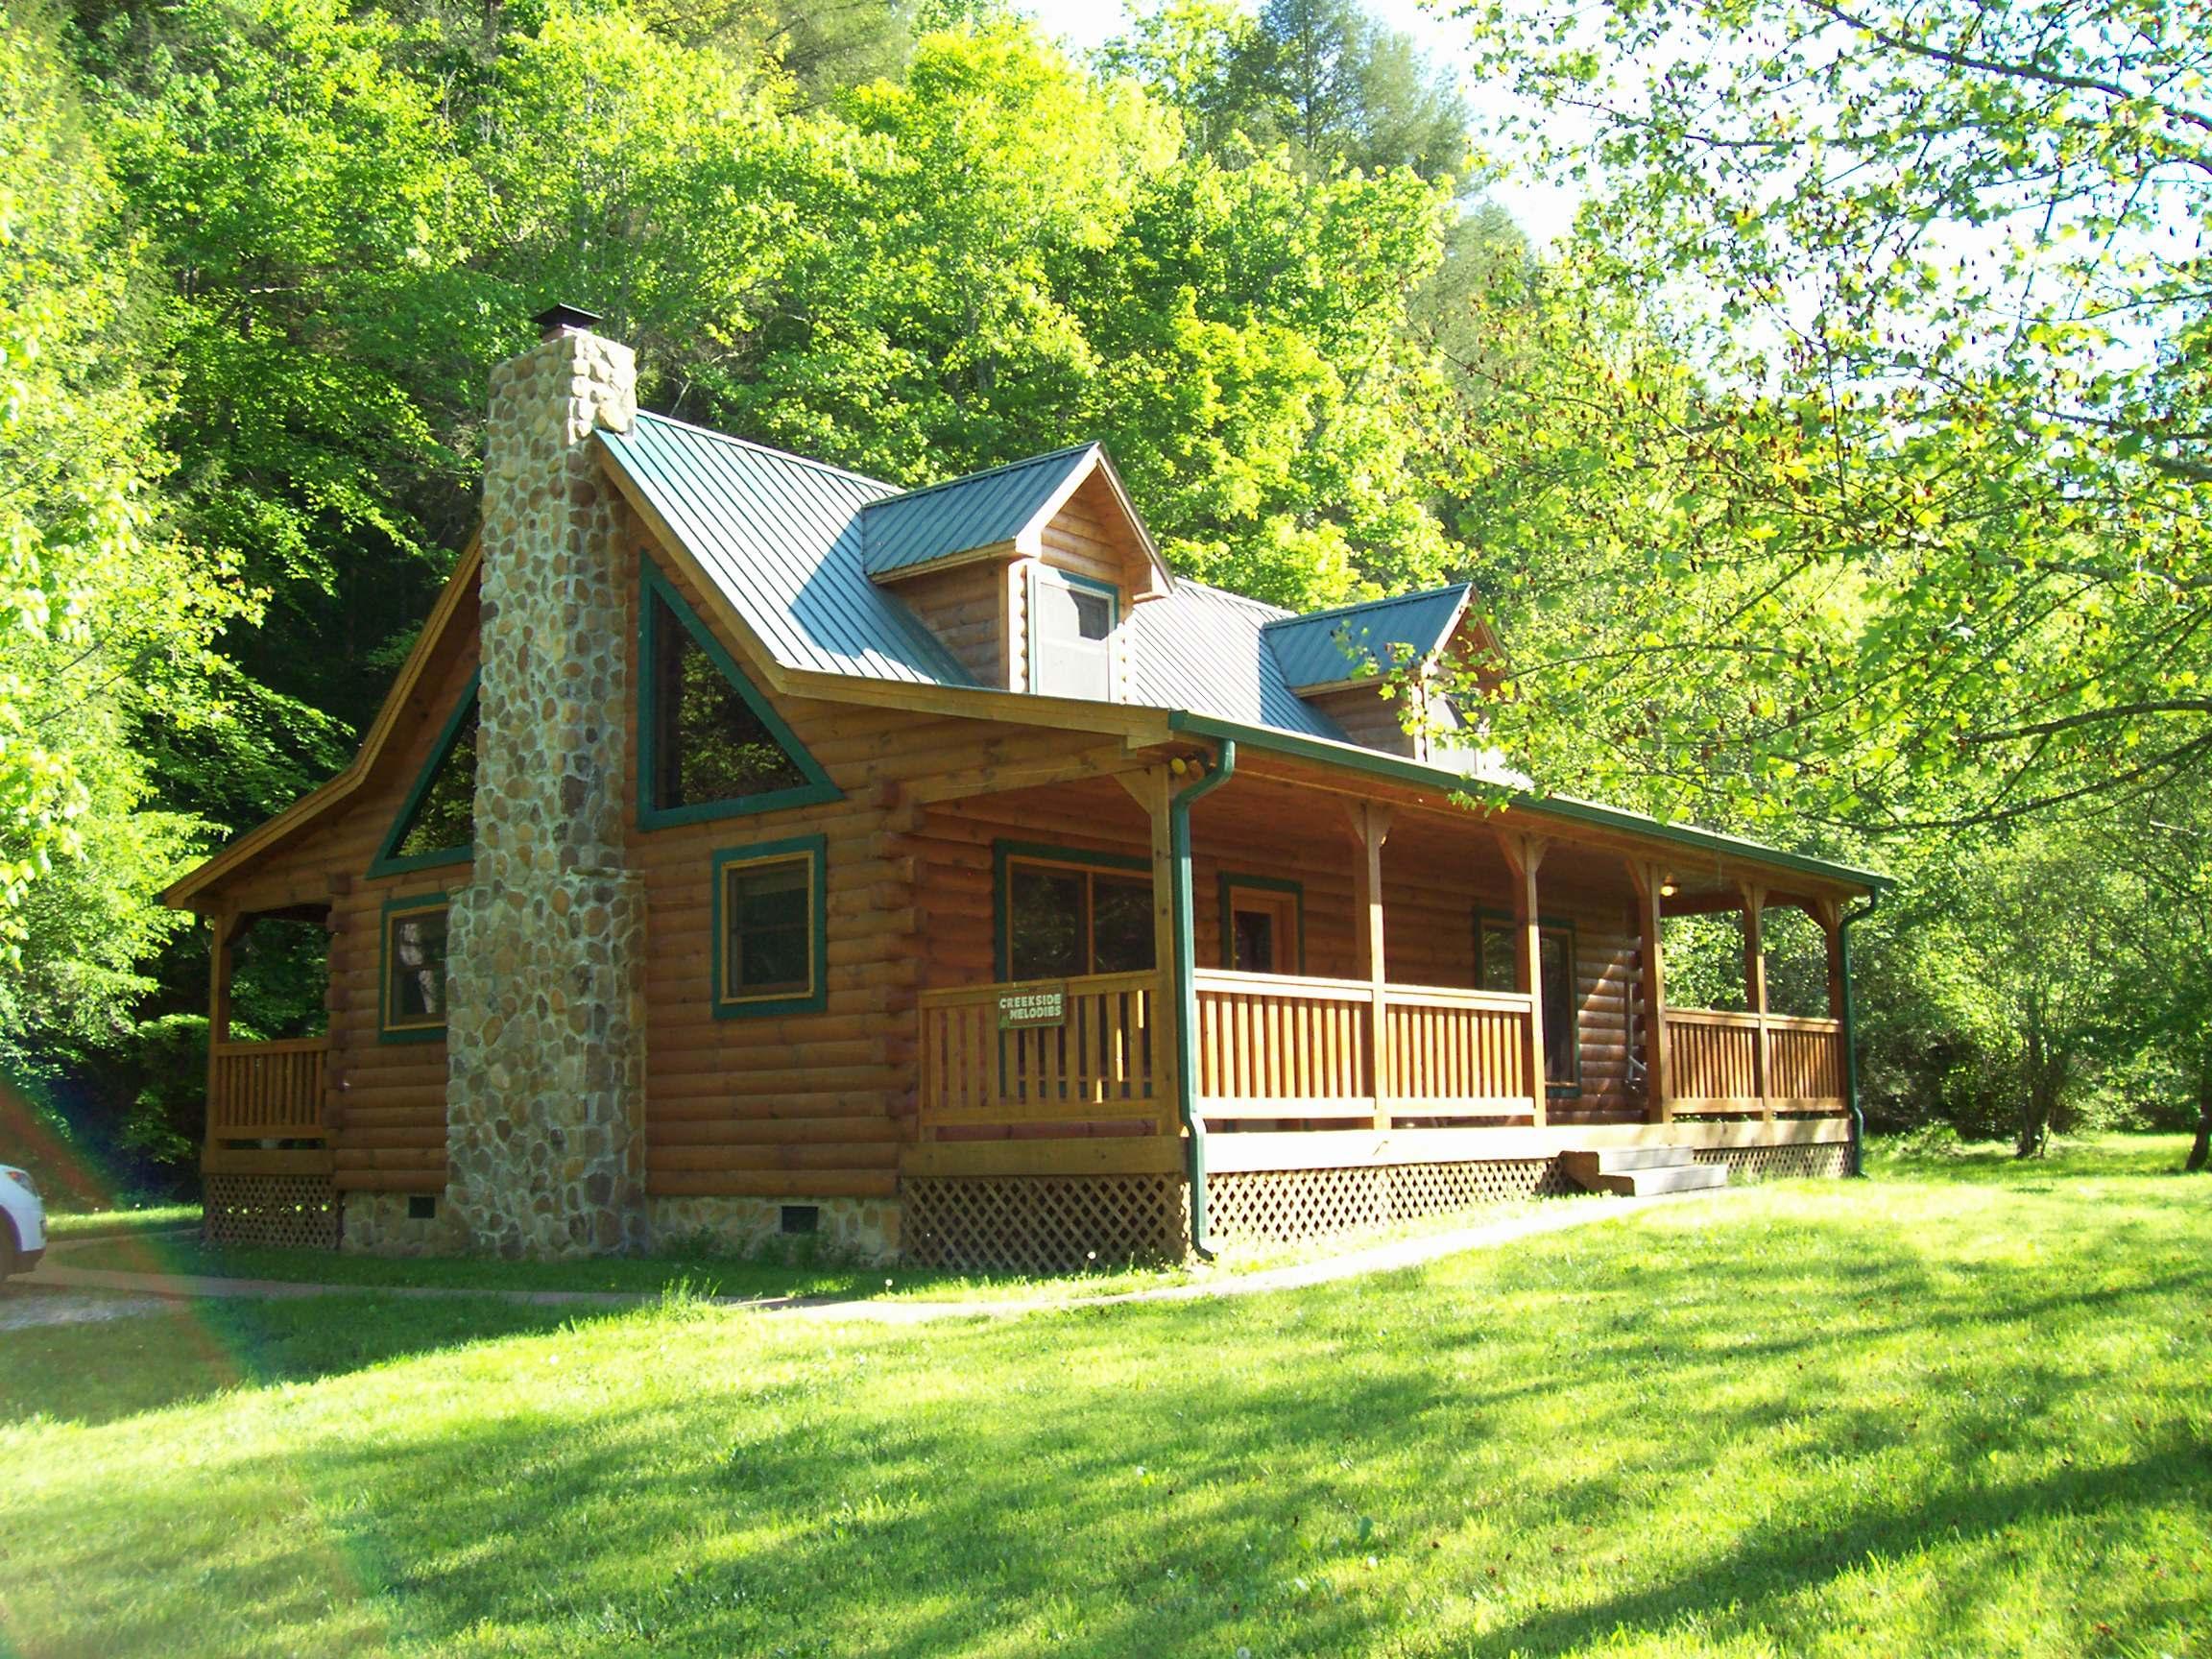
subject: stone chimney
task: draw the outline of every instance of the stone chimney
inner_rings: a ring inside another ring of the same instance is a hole
[[[450,1225],[466,1245],[504,1256],[555,1259],[636,1248],[643,1239],[644,899],[640,876],[626,868],[624,786],[635,722],[628,711],[629,591],[620,579],[618,499],[592,449],[594,429],[628,430],[636,415],[633,351],[591,333],[594,315],[560,305],[541,316],[541,343],[492,373],[482,507],[481,661],[473,879],[452,899],[449,943],[447,1154]]]

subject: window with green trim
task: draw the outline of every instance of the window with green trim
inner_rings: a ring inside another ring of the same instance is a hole
[[[387,1038],[441,1036],[446,1024],[447,941],[449,907],[445,894],[389,902],[383,914],[380,1031]]]
[[[827,838],[816,836],[722,852],[714,856],[712,921],[714,947],[713,998],[718,1016],[818,1010],[826,1004],[827,913],[824,870]]]
[[[643,574],[640,607],[639,821],[649,828],[837,800],[840,791],[666,579],[648,565]]]
[[[805,774],[690,633],[672,614],[662,614],[653,632],[658,650],[653,668],[658,724],[654,733],[653,805],[661,810],[730,801],[805,785]],[[665,602],[656,595],[652,601],[666,613]]]
[[[1081,860],[1079,854],[1065,859],[1024,854],[1005,859],[1001,906],[1008,973],[1015,981],[1147,971],[1155,964],[1151,881],[1148,873],[1132,873]]]
[[[1539,950],[1544,1017],[1545,1067],[1549,1092],[1569,1092],[1579,1085],[1579,1006],[1575,963],[1575,931],[1571,925],[1539,923]],[[1516,938],[1517,926],[1510,918],[1485,913],[1478,917],[1476,941],[1479,989],[1514,993],[1522,991]]]
[[[479,707],[476,681],[470,679],[370,866],[371,875],[386,875],[467,860],[472,853],[474,798],[477,775]]]

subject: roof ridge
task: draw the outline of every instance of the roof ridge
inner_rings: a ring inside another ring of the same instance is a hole
[[[636,419],[679,429],[685,432],[835,475],[893,493],[893,496],[878,497],[882,499],[893,498],[898,492],[897,486],[846,468],[672,417],[639,409]],[[610,433],[614,437],[627,436],[621,433]]]
[[[1358,612],[1439,597],[1449,593],[1471,594],[1474,585],[1470,582],[1462,582],[1363,601],[1351,602],[1311,612],[1294,613],[1276,620],[1280,622],[1305,622],[1319,621]],[[1278,624],[1271,621],[1267,626],[1272,627]]]
[[[900,491],[866,505],[870,508],[899,502],[1010,471],[1045,463],[1103,446],[1097,439],[1086,441],[963,474],[929,485]]]

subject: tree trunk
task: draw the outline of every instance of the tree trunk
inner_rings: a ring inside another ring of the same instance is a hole
[[[2199,1118],[2192,1145],[2185,1164],[2185,1171],[2194,1173],[2203,1171],[2212,1161],[2212,1053],[2208,1053],[2200,1063],[2199,1092]]]
[[[2021,1160],[2041,1156],[2045,1150],[2054,1094],[2052,1058],[2048,1053],[2036,1013],[2032,1008],[2024,1035],[2026,1040],[2025,1091],[2022,1100],[2019,1130],[2016,1140],[2015,1158]]]

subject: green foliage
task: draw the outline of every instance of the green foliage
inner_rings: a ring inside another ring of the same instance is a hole
[[[1475,443],[1482,479],[1558,480],[1593,524],[1564,543],[1601,604],[1631,596],[1633,613],[1603,639],[1604,669],[1564,642],[1517,659],[1527,725],[1546,723],[1553,680],[1604,783],[1644,774],[1675,805],[1704,796],[1772,821],[1810,811],[1883,830],[1996,820],[2200,775],[2212,742],[2203,689],[2212,473],[2202,447],[2212,407],[2200,239],[2212,224],[2204,84],[2212,50],[2199,7],[2108,1],[1616,0],[1567,29],[1552,9],[1495,0],[1475,10],[1486,67],[1524,92],[1548,125],[1527,134],[1540,156],[1591,188],[1562,305],[1625,310],[1628,332],[1547,363],[1517,424],[1523,450]],[[1664,755],[1689,753],[1717,778],[1669,776]],[[1673,710],[1669,684],[1700,687]]]
[[[1469,111],[1449,75],[1426,61],[1408,36],[1385,26],[1356,0],[1265,0],[1256,14],[1219,0],[1164,0],[1133,17],[1129,33],[1108,44],[1099,57],[1105,69],[1138,78],[1185,113],[1199,151],[1233,161],[1243,142],[1286,147],[1305,168],[1322,175],[1346,166],[1371,172],[1406,167],[1431,180],[1465,175],[1470,168]]]
[[[24,1045],[44,1037],[98,1042],[144,987],[134,969],[180,922],[152,908],[151,894],[175,872],[201,828],[187,816],[159,810],[140,734],[152,726],[189,732],[226,719],[211,646],[225,622],[255,614],[229,558],[179,541],[156,489],[170,465],[157,441],[161,387],[150,382],[141,355],[138,247],[124,228],[123,203],[81,109],[54,14],[36,7],[12,9],[0,35],[0,1064],[18,1063]]]

